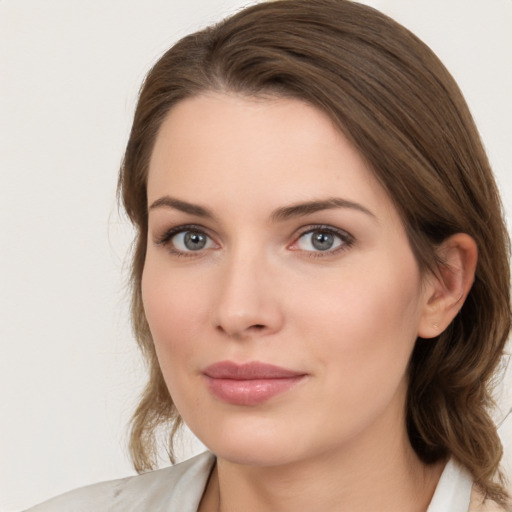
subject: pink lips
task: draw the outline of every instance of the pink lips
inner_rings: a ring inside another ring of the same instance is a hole
[[[229,361],[223,361],[207,367],[203,372],[210,390],[217,398],[234,405],[255,405],[263,402],[290,389],[302,380],[306,374],[272,365],[258,362],[239,364]]]

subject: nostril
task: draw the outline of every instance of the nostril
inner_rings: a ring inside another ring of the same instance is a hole
[[[226,334],[235,338],[244,338],[251,333],[255,334],[265,331],[266,327],[264,324],[253,324],[239,331],[237,330],[230,331],[221,325],[217,325],[216,328],[219,332]]]

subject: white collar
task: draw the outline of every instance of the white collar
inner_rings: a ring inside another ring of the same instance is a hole
[[[437,486],[433,497],[426,512],[467,512],[469,508],[473,482],[469,472],[451,458],[446,465]]]

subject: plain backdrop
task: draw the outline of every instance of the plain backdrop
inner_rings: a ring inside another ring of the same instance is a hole
[[[251,2],[233,0],[0,0],[0,223],[1,227],[0,280],[0,512],[16,511],[58,493],[88,483],[133,474],[126,451],[126,425],[144,380],[144,372],[130,331],[126,288],[126,258],[132,231],[117,209],[115,193],[117,171],[126,141],[139,85],[151,64],[173,41]],[[465,94],[482,135],[501,188],[509,219],[512,212],[512,0],[376,0],[367,2],[396,18],[427,42],[451,70]],[[501,413],[512,406],[510,371],[500,397]],[[202,448],[189,435],[181,444],[181,459]],[[509,447],[512,430],[502,432]]]

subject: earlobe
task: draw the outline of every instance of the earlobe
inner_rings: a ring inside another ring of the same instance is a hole
[[[423,311],[418,328],[418,336],[424,338],[432,338],[441,334],[448,326],[461,309],[473,283],[478,257],[478,251],[474,239],[465,233],[458,233],[446,239],[438,248],[438,252],[441,263],[435,275],[431,274],[426,278]]]

